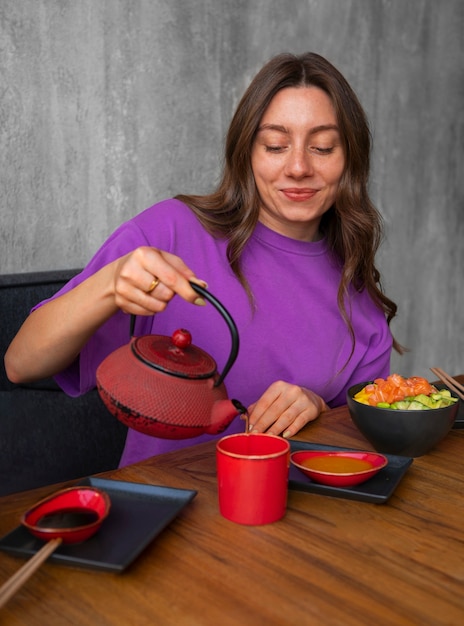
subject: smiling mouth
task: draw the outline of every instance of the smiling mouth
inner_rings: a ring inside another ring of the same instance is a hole
[[[317,189],[312,189],[304,188],[306,189],[294,188],[285,188],[280,191],[289,199],[298,202],[302,202],[310,199],[314,197],[318,191]]]

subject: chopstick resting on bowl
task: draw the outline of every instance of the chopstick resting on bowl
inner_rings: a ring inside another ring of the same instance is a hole
[[[453,391],[464,401],[464,386],[448,374],[443,370],[439,368],[433,367],[429,369],[448,387]]]

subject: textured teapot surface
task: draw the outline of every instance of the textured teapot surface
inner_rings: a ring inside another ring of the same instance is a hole
[[[185,379],[154,370],[136,358],[128,346],[124,346],[107,358],[106,367],[99,368],[97,388],[103,401],[112,414],[129,427],[149,435],[167,438],[192,438],[209,431],[212,426],[214,432],[221,432],[237,414],[237,410],[227,397],[227,393],[224,383],[214,387],[217,376],[201,379]],[[216,422],[215,413],[221,406],[222,418],[228,422],[224,427]]]
[[[129,427],[152,436],[176,439],[195,437],[204,433],[216,434],[223,431],[238,413],[236,406],[228,398],[223,380],[236,358],[239,345],[237,329],[229,313],[214,296],[194,283],[190,283],[193,289],[212,303],[226,321],[231,335],[232,343],[228,360],[221,374],[217,372],[216,362],[209,354],[191,343],[191,336],[189,330],[177,329],[170,338],[159,335],[149,335],[133,338],[130,343],[117,349],[100,364],[96,372],[97,388],[103,401],[112,414]]]

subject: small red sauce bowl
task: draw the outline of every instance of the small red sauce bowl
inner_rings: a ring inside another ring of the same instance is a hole
[[[388,464],[388,460],[384,455],[366,451],[315,451],[303,450],[291,453],[291,463],[312,480],[318,483],[338,487],[346,487],[358,485],[366,481],[372,477]]]
[[[20,522],[35,536],[46,541],[56,538],[61,538],[64,543],[76,543],[84,541],[96,533],[109,513],[111,504],[108,494],[96,488],[84,486],[65,488],[40,501],[31,509],[22,515]]]

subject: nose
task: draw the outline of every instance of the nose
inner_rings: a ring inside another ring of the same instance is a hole
[[[285,169],[288,176],[299,179],[313,175],[313,166],[311,154],[305,149],[297,149],[295,148],[288,153],[288,156]]]

